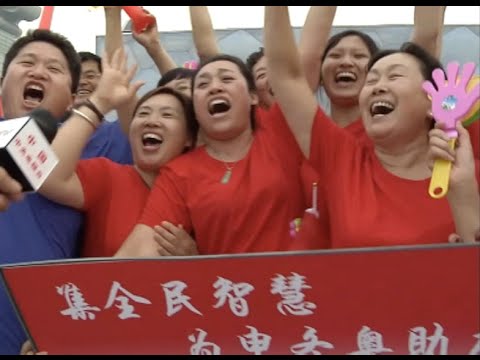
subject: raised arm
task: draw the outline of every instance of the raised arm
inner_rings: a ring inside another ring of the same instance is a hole
[[[463,242],[475,242],[476,236],[480,230],[480,198],[478,180],[476,176],[475,161],[468,131],[459,123],[457,127],[459,134],[459,145],[455,150],[455,159],[451,175],[450,186],[447,196],[454,220],[457,234]]]
[[[104,6],[105,14],[106,31],[105,42],[105,51],[107,56],[111,58],[117,49],[123,49],[123,39],[121,27],[121,6]],[[121,128],[124,133],[128,136],[129,129],[137,99],[135,96],[128,101],[122,104],[120,103],[116,109]]]
[[[322,58],[331,30],[336,11],[337,6],[311,6],[302,30],[299,46],[299,52],[306,76],[307,80],[312,91],[316,92],[319,86],[321,77],[321,72]]]
[[[440,58],[441,50],[444,21],[444,17],[446,6],[415,6],[414,15],[414,26],[411,38],[411,41],[419,45],[428,51],[429,53],[437,58]]]
[[[73,111],[71,116],[59,130],[51,146],[58,157],[59,162],[39,190],[41,194],[54,201],[64,205],[80,209],[84,206],[84,198],[83,189],[75,170],[83,149],[101,120],[95,111],[83,104]],[[105,54],[102,59],[103,74],[97,88],[89,98],[100,113],[106,114],[119,104],[126,101],[134,95],[142,83],[138,82],[132,85],[130,81],[135,74],[136,66],[127,69],[125,56],[120,48],[114,54],[110,62]]]
[[[305,156],[309,156],[311,128],[318,105],[305,77],[290,23],[289,15],[287,6],[265,6],[265,26],[264,33],[265,53],[267,60],[268,78],[278,103],[295,137]]]
[[[450,206],[458,237],[464,242],[474,242],[477,234],[480,232],[480,198],[478,180],[476,174],[475,161],[468,131],[458,122],[457,129],[459,136],[457,141],[459,145],[455,150],[451,149],[448,144],[449,139],[443,130],[439,129],[439,125],[434,129],[430,131],[430,149],[429,154],[432,164],[435,159],[441,158],[452,162],[452,166],[450,176],[449,189],[447,193],[447,199]]]
[[[132,33],[133,38],[140,44],[144,47],[147,52],[154,62],[159,71],[161,75],[173,69],[178,67],[174,60],[170,56],[161,43],[158,30],[156,23],[149,27],[141,33]]]
[[[218,47],[212,23],[207,6],[190,6],[189,8],[192,30],[193,40],[199,57],[201,61],[213,56],[217,55],[221,52]]]
[[[123,42],[121,26],[121,11],[122,11],[120,6],[104,6],[105,18],[106,29],[105,42],[105,51],[108,56],[112,56],[115,51],[116,50],[123,47]]]

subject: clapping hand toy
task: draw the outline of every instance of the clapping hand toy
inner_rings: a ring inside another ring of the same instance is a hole
[[[467,90],[467,86],[475,70],[475,63],[468,63],[463,66],[461,78],[458,78],[459,64],[455,62],[452,62],[447,65],[447,80],[445,80],[444,72],[440,69],[435,69],[432,74],[436,87],[429,81],[423,82],[423,88],[432,100],[432,114],[436,122],[444,124],[444,130],[449,138],[449,146],[454,149],[456,140],[458,136],[456,129],[456,123],[462,120],[467,113],[480,96],[480,86],[478,85],[469,91]],[[448,186],[451,167],[451,162],[443,159],[437,159],[435,162],[429,188],[429,193],[431,197],[438,199],[444,197],[448,190]]]
[[[140,33],[147,29],[150,26],[154,24],[156,20],[152,15],[147,12],[140,6],[122,6],[122,9],[125,11],[132,21],[133,27],[135,33]]]

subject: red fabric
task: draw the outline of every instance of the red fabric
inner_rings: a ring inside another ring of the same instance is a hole
[[[315,117],[312,133],[312,139],[310,161],[321,177],[323,186],[323,196],[328,208],[328,224],[332,248],[381,246],[390,245],[407,245],[437,243],[446,243],[449,235],[454,232],[454,224],[446,198],[438,200],[431,198],[428,194],[429,179],[416,181],[403,179],[393,175],[383,168],[375,155],[373,147],[363,143],[359,143],[347,132],[337,127],[319,108]]]
[[[480,120],[476,120],[471,124],[467,128],[467,129],[469,133],[474,155],[476,159],[480,159]]]
[[[85,237],[82,256],[91,257],[108,257],[114,255],[135,226],[147,200],[149,189],[133,166],[121,165],[104,158],[96,158],[80,161],[77,167],[77,173],[83,188],[85,201],[84,208],[86,215]]]
[[[367,135],[366,134],[362,119],[360,118],[346,126],[345,129],[346,130],[357,138],[360,139],[364,138],[369,139]]]
[[[300,177],[300,166],[304,158],[277,105],[268,112],[261,113],[262,119],[257,125],[250,151],[245,158],[234,165],[231,179],[228,184],[221,184],[220,180],[226,172],[225,164],[210,157],[203,147],[176,159],[163,169],[157,179],[140,222],[147,225],[152,226],[164,220],[183,225],[189,231],[193,230],[201,254],[218,254],[290,250],[295,245],[296,237],[290,237],[290,228],[295,219],[301,218],[306,207],[303,197],[302,183]]]

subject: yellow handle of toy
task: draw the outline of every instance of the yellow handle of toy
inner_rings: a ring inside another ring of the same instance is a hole
[[[442,198],[447,194],[452,163],[449,161],[442,159],[435,160],[431,179],[429,189],[429,193],[432,198],[438,199]],[[456,140],[455,138],[448,140],[449,147],[454,150]]]

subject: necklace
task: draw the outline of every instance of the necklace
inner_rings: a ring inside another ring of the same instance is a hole
[[[224,162],[224,164],[226,168],[226,170],[220,181],[222,185],[223,184],[228,184],[231,178],[233,169],[237,162],[233,163],[232,165],[228,165],[228,164]]]

